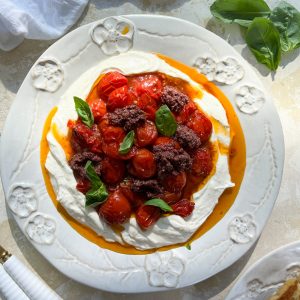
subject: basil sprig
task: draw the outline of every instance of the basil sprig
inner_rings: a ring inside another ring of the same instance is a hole
[[[259,63],[266,65],[270,70],[276,70],[280,62],[282,52],[290,51],[300,47],[300,12],[293,6],[283,0],[272,12],[264,0],[216,0],[210,8],[212,15],[226,23],[237,23],[244,27],[248,27],[246,34],[246,40],[247,44]]]
[[[132,129],[131,131],[127,133],[127,134],[120,145],[119,149],[119,153],[122,154],[127,154],[129,152],[132,147],[134,142],[135,133]]]
[[[144,205],[147,205],[154,206],[158,207],[165,212],[172,212],[173,210],[163,199],[157,198],[153,198],[155,199],[151,199],[145,202]]]
[[[155,120],[156,126],[159,132],[160,133],[165,136],[171,136],[175,134],[177,128],[177,124],[175,119],[167,105],[163,105],[156,111],[155,116]]]
[[[266,65],[270,70],[276,70],[280,61],[281,56],[281,52],[280,37],[278,32],[275,27],[270,20],[263,18],[255,18],[249,27],[246,34],[246,41],[250,49],[255,56],[258,61]]]
[[[78,97],[74,96],[73,99],[74,97],[75,108],[78,115],[84,124],[90,127],[94,124],[94,118],[90,108],[86,101],[85,101]]]
[[[91,189],[86,193],[86,201],[85,206],[96,206],[106,201],[108,194],[105,184],[104,184],[96,173],[91,161],[88,161],[85,166],[86,174],[92,185]]]

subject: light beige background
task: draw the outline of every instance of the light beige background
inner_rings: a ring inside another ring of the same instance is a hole
[[[204,299],[220,300],[224,299],[238,274],[242,274],[250,265],[272,250],[282,245],[298,240],[300,236],[300,64],[299,49],[283,57],[281,65],[276,73],[271,73],[263,66],[258,64],[246,46],[243,39],[243,33],[237,25],[224,25],[211,17],[209,6],[215,1],[197,0],[146,0],[142,1],[134,0],[123,1],[113,0],[102,1],[92,0],[75,27],[112,15],[142,13],[164,14],[179,17],[191,21],[212,31],[229,42],[255,69],[273,98],[281,119],[285,138],[285,164],[282,185],[278,198],[271,216],[253,252],[252,250],[233,266],[207,281],[191,287],[164,293],[143,295],[142,299],[171,299],[175,300]],[[48,283],[63,299],[141,299],[141,295],[117,295],[96,290],[74,282],[57,271],[33,248],[18,228],[6,206],[3,193],[0,186],[0,244],[17,256],[28,266]],[[0,52],[0,132],[2,131],[7,113],[22,82],[30,68],[36,60],[54,41],[33,41],[28,40],[11,52]],[[289,1],[300,10],[300,2],[296,0]],[[280,1],[267,1],[272,8]]]

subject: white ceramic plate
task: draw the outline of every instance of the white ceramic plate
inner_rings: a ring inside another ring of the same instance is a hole
[[[258,261],[248,270],[243,275],[236,283],[227,297],[226,300],[244,300],[248,299],[263,300],[267,299],[289,278],[300,276],[300,242],[298,241],[279,248],[269,253]]]
[[[136,292],[157,291],[183,287],[204,280],[229,266],[243,255],[251,246],[259,236],[271,212],[279,189],[283,165],[284,147],[282,131],[279,119],[270,97],[255,73],[243,58],[229,45],[222,39],[203,28],[183,20],[163,16],[131,15],[132,16],[113,17],[78,28],[55,43],[39,58],[26,77],[19,91],[8,116],[2,136],[1,151],[1,175],[7,201],[20,228],[40,253],[62,272],[73,279],[100,289],[118,292]],[[203,236],[193,243],[191,252],[184,247],[148,255],[124,255],[100,248],[87,240],[70,227],[56,210],[46,191],[39,161],[39,145],[45,119],[49,112],[59,101],[61,96],[76,79],[98,61],[130,49],[163,53],[190,66],[197,64],[201,70],[207,72],[209,78],[216,81],[235,107],[245,135],[247,151],[247,162],[244,179],[237,198],[229,211],[219,223]],[[125,36],[117,32],[125,25],[130,29]]]

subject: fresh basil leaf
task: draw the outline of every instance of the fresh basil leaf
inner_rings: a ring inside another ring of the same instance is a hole
[[[155,199],[151,199],[145,202],[144,205],[149,205],[158,207],[162,210],[166,212],[172,212],[173,210],[165,201],[159,198],[153,198]]]
[[[156,126],[159,132],[160,133],[165,136],[171,136],[175,134],[177,128],[177,124],[175,119],[167,105],[162,105],[156,112],[155,116],[155,120]]]
[[[129,152],[133,145],[135,134],[135,133],[132,129],[131,131],[127,133],[127,134],[120,145],[119,149],[119,153],[122,154],[127,154]]]
[[[240,24],[241,26],[248,27],[253,19],[257,17],[262,17],[270,15],[270,9],[264,0],[216,0],[210,8],[212,15],[217,18],[226,23],[232,23],[234,22]]]
[[[90,127],[94,124],[94,118],[90,108],[86,101],[85,101],[78,97],[74,96],[74,98],[75,108],[78,115],[84,124]]]
[[[246,34],[246,40],[247,44],[252,52],[260,63],[265,64],[268,68],[272,70],[276,70],[279,64],[281,57],[281,49],[279,32],[270,20],[265,18],[255,18],[249,27]]]
[[[300,13],[295,7],[284,1],[283,1],[271,12],[270,19],[278,30],[280,35],[281,49],[286,52],[298,48],[300,45]]]
[[[85,166],[86,173],[88,178],[91,182],[93,186],[98,186],[103,185],[103,183],[97,174],[93,166],[91,161],[87,161],[87,162]]]
[[[86,173],[89,180],[91,181],[92,187],[86,194],[86,201],[85,206],[95,206],[102,203],[107,199],[108,195],[108,193],[105,185],[101,180],[97,174],[93,166],[91,161],[88,161],[85,166]]]
[[[104,185],[104,184],[100,186],[98,186],[92,187],[86,194],[86,199],[85,206],[96,206],[102,203],[107,199],[108,195],[108,193]]]
[[[189,250],[191,250],[191,245],[192,244],[188,243],[184,246]]]

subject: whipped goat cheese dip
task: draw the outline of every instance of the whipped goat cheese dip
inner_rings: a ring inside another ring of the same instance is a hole
[[[112,242],[127,243],[138,249],[145,250],[180,243],[186,242],[203,223],[212,212],[224,190],[235,185],[231,181],[228,164],[228,156],[218,151],[214,173],[200,190],[193,194],[195,205],[194,211],[189,217],[183,218],[177,215],[172,215],[161,218],[149,229],[144,231],[139,227],[135,218],[131,218],[127,223],[123,224],[124,229],[119,235],[101,218],[93,207],[85,207],[85,196],[76,189],[76,181],[63,149],[50,130],[47,136],[50,150],[46,162],[46,168],[49,172],[51,181],[58,200],[70,215],[79,222],[91,228],[106,240]],[[76,120],[78,116],[75,109],[73,97],[76,96],[85,99],[89,93],[93,84],[100,74],[112,70],[117,70],[126,75],[153,72],[159,72],[185,80],[196,90],[201,90],[202,98],[193,98],[194,102],[198,105],[213,122],[213,131],[209,141],[221,144],[228,148],[230,144],[230,128],[225,111],[218,99],[204,90],[202,86],[194,81],[184,73],[171,66],[154,54],[134,51],[129,52],[115,56],[101,62],[80,76],[70,87],[62,97],[52,122],[63,136],[68,134],[67,124],[69,120]],[[217,130],[215,125],[221,126],[222,130]]]

